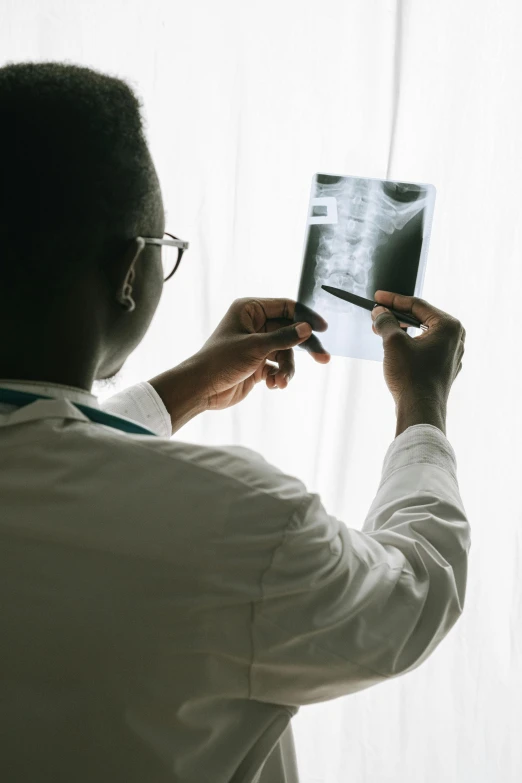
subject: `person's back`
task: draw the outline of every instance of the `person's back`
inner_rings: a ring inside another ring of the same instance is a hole
[[[0,442],[0,495],[3,499],[0,532],[0,575],[2,602],[2,636],[5,642],[0,648],[0,705],[1,767],[5,780],[40,780],[38,770],[52,772],[54,781],[163,780],[154,754],[132,729],[131,704],[139,706],[141,673],[157,650],[157,606],[151,598],[171,595],[170,608],[174,625],[164,627],[167,634],[176,626],[176,571],[168,561],[169,549],[147,553],[154,548],[158,513],[146,518],[135,476],[140,454],[109,433],[94,439],[73,428],[56,427],[53,419],[3,430]],[[24,477],[29,470],[36,479],[29,487]],[[111,494],[116,481],[122,491],[117,499]],[[25,488],[20,498],[20,480]],[[171,529],[177,512],[173,509]],[[150,539],[143,535],[148,528]]]
[[[287,521],[302,501],[302,484],[282,475],[277,487],[272,469],[252,452],[246,461],[241,449],[220,450],[122,434],[88,422],[45,418],[1,427],[0,450],[0,559],[3,643],[0,649],[0,704],[1,768],[11,782],[48,768],[65,781],[162,780],[232,780],[248,747],[264,733],[268,744],[257,746],[268,753],[291,716],[287,709],[264,707],[248,700],[251,657],[250,618],[253,602],[260,599],[260,581]],[[221,772],[214,769],[218,757],[227,762]]]

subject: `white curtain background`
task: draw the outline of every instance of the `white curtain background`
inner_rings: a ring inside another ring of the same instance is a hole
[[[158,170],[168,216],[166,229],[192,243],[178,273],[167,285],[149,333],[128,361],[113,390],[104,389],[101,398],[171,367],[198,350],[234,299],[241,296],[297,296],[310,183],[315,171],[434,183],[438,192],[424,291],[425,298],[461,319],[468,331],[464,367],[451,393],[447,434],[457,454],[459,483],[473,529],[467,601],[462,619],[430,659],[412,674],[349,697],[303,708],[293,722],[302,783],[512,783],[522,780],[522,664],[521,361],[522,201],[522,6],[518,0],[327,0],[219,0],[94,0],[70,3],[64,0],[3,0],[0,9],[0,62],[58,60],[87,65],[129,80],[144,100],[148,140]],[[175,437],[208,444],[233,443],[249,446],[320,494],[327,509],[351,526],[360,528],[378,486],[384,454],[395,433],[394,407],[379,364],[334,357],[327,368],[296,352],[296,376],[286,391],[258,387],[247,401],[227,411],[207,413],[190,423]],[[28,191],[27,221],[32,221]]]

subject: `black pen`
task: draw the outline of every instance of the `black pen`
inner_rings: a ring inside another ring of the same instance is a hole
[[[321,288],[333,295],[365,309],[372,311],[379,303],[372,301],[338,288],[322,285]],[[412,316],[387,308],[400,322],[419,328],[425,331],[429,328],[427,325],[422,324]]]

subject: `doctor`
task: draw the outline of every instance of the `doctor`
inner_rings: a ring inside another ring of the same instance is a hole
[[[296,327],[294,301],[286,299],[237,299],[201,350],[179,366],[121,392],[101,406],[91,391],[94,379],[113,378],[146,334],[170,271],[163,268],[161,250],[166,218],[153,160],[138,138],[122,141],[105,176],[113,188],[119,177],[132,190],[128,169],[122,179],[121,159],[136,144],[146,168],[134,174],[148,184],[139,233],[80,263],[70,247],[67,263],[35,265],[17,230],[16,181],[0,183],[4,228],[0,299],[0,566],[2,599],[0,661],[0,778],[11,781],[97,783],[296,783],[298,779],[290,722],[300,706],[338,698],[411,671],[432,653],[463,612],[470,533],[457,482],[455,455],[445,435],[446,405],[452,384],[461,367],[465,334],[460,322],[421,300],[380,291],[375,297],[382,305],[412,313],[431,328],[427,334],[412,340],[383,306],[373,311],[373,330],[384,339],[384,376],[396,403],[397,432],[385,456],[381,482],[365,520],[338,520],[327,512],[318,496],[247,448],[208,447],[171,441],[170,436],[200,411],[237,405],[259,383],[284,389],[294,376],[293,347],[302,343],[318,363],[329,361],[316,336],[327,324],[312,312]],[[60,137],[60,110],[76,149],[93,149],[109,127],[132,128],[137,116],[134,96],[123,82],[76,65],[12,64],[0,70],[0,134],[12,153],[6,165],[22,179],[30,167],[34,189],[67,176],[74,163]],[[52,168],[30,161],[28,139],[37,148],[42,127],[57,133]],[[72,216],[59,230],[70,237],[74,219],[65,202],[54,213]],[[87,189],[94,166],[85,166],[78,186]],[[22,121],[38,107],[41,124]],[[45,248],[45,226],[38,237]]]

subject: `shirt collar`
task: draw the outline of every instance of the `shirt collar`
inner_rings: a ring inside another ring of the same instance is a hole
[[[44,381],[27,381],[7,379],[6,380],[0,379],[0,387],[17,391],[24,391],[43,395],[57,399],[67,399],[74,403],[78,403],[97,408],[101,408],[97,397],[88,391],[74,387],[58,384],[50,384]]]

